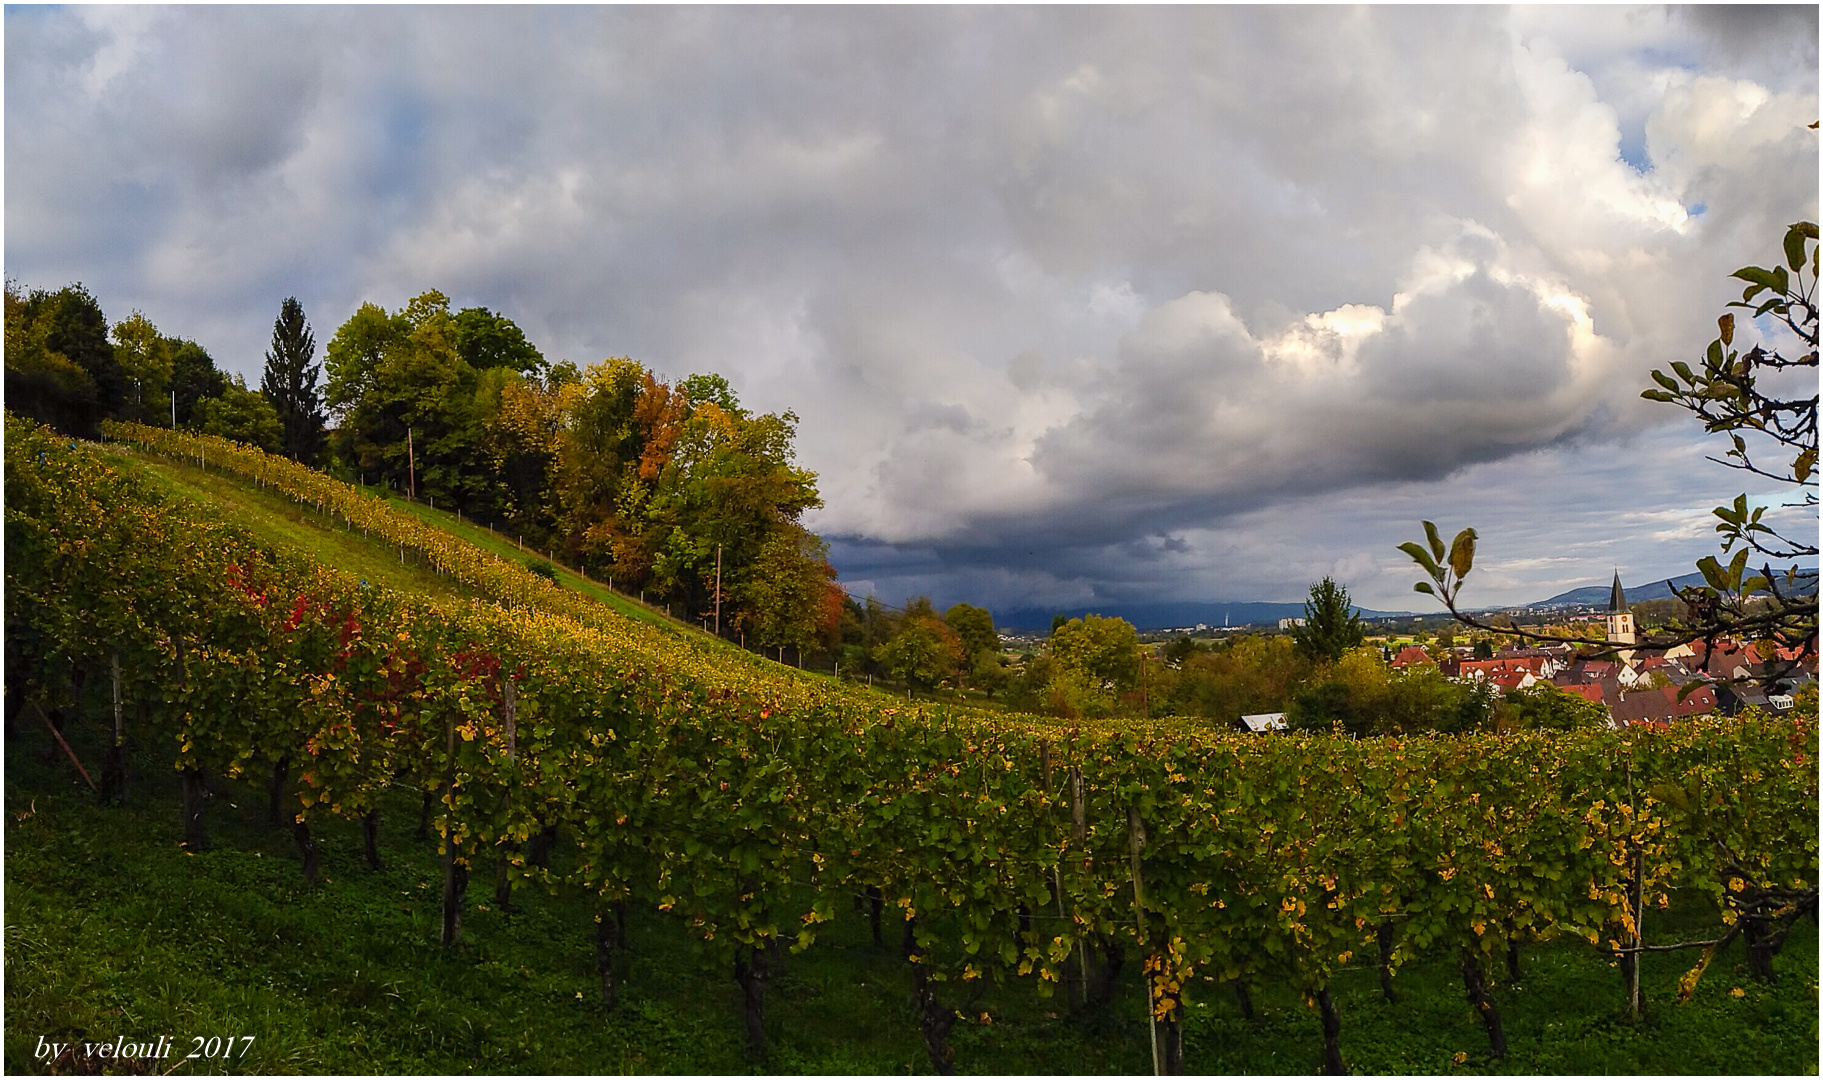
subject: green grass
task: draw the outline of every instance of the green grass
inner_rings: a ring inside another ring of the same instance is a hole
[[[439,529],[523,567],[538,561],[550,561],[556,572],[557,582],[562,587],[603,604],[625,616],[666,629],[697,634],[706,641],[715,641],[714,635],[704,634],[692,624],[679,620],[550,560],[543,554],[520,547],[517,541],[466,519],[460,519],[454,514],[405,499],[379,488],[359,488],[363,493],[382,497],[393,509],[413,515]]]
[[[409,555],[402,561],[399,548],[377,538],[339,526],[332,519],[283,496],[221,472],[200,469],[193,464],[147,455],[117,443],[92,447],[113,469],[144,478],[163,495],[198,505],[208,513],[244,526],[275,545],[290,548],[326,565],[389,588],[433,597],[450,598],[481,595],[451,578],[438,575]]]
[[[679,923],[652,912],[633,912],[632,962],[618,1010],[603,1015],[593,968],[592,909],[579,899],[517,890],[517,915],[495,909],[487,866],[471,885],[461,948],[436,944],[440,875],[433,842],[416,840],[417,795],[401,788],[382,813],[383,870],[366,869],[356,826],[337,823],[320,835],[326,882],[306,889],[289,833],[265,826],[259,783],[225,782],[208,806],[211,849],[194,856],[181,849],[176,782],[150,752],[138,755],[126,807],[99,807],[41,728],[21,728],[6,744],[5,1070],[43,1072],[32,1056],[38,1039],[255,1035],[245,1060],[188,1062],[180,1072],[604,1073],[925,1073],[909,970],[893,949],[872,946],[864,918],[844,904],[824,935],[767,993],[772,1059],[758,1063],[745,1052],[737,987],[728,971],[706,970]],[[1422,1073],[1814,1073],[1817,1057],[1817,932],[1806,921],[1778,959],[1779,980],[1766,986],[1748,980],[1739,945],[1717,959],[1688,1005],[1670,1000],[1689,954],[1649,956],[1644,975],[1650,1013],[1637,1025],[1622,1019],[1619,971],[1586,947],[1560,942],[1527,948],[1520,984],[1494,988],[1512,1047],[1506,1060],[1492,1061],[1452,964],[1441,958],[1410,964],[1397,976],[1398,1005],[1382,1002],[1371,966],[1344,969],[1336,985],[1344,1053],[1356,1071]],[[992,988],[952,1037],[959,1070],[998,1073],[1136,1073],[1150,1068],[1137,973],[1129,969],[1113,1010],[1079,1016],[1025,984]],[[1310,1072],[1320,1064],[1318,1018],[1284,984],[1255,986],[1256,1021],[1242,1020],[1229,987],[1198,983],[1191,995],[1185,1038],[1190,1071],[1207,1073]],[[102,701],[68,735],[85,762],[99,761]],[[1654,913],[1663,935],[1701,932],[1696,912]]]

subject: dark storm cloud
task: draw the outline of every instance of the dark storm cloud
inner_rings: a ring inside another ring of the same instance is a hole
[[[1636,399],[1648,369],[1701,349],[1733,268],[1773,252],[1783,223],[1816,213],[1815,10],[1748,15],[1661,8],[866,8],[140,8],[7,9],[7,272],[30,286],[85,279],[116,319],[135,307],[254,375],[280,298],[300,295],[324,341],[362,299],[395,306],[429,287],[508,313],[553,357],[635,356],[670,374],[723,371],[752,406],[798,412],[802,462],[820,473],[826,507],[817,517],[847,581],[997,603],[1216,593],[1263,549],[1279,553],[1290,581],[1316,566],[1375,573],[1377,555],[1333,553],[1348,533],[1303,526],[1376,491],[1428,492],[1447,504],[1462,476],[1546,452],[1603,480],[1587,497],[1619,506],[1663,489],[1605,469],[1606,455],[1664,417]]]

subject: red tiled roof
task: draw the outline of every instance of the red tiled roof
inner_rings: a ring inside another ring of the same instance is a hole
[[[1713,650],[1705,643],[1700,641],[1690,643],[1693,653],[1690,664],[1693,669],[1702,667],[1706,661],[1712,673],[1724,673],[1736,665],[1751,665],[1763,662],[1759,647],[1754,643],[1749,643],[1743,647],[1735,642],[1725,640],[1717,642]]]
[[[1417,664],[1425,664],[1434,662],[1427,652],[1421,647],[1414,645],[1404,647],[1398,652],[1391,661],[1391,667],[1402,667]]]
[[[1623,695],[1610,706],[1615,718],[1624,724],[1679,719],[1711,712],[1716,708],[1715,688],[1705,685],[1693,691],[1682,701],[1678,701],[1678,687],[1666,687],[1656,690],[1643,690]]]
[[[1497,671],[1487,675],[1488,681],[1499,687],[1504,691],[1510,691],[1518,688],[1528,678],[1536,678],[1530,671],[1518,670],[1520,671]]]
[[[1459,673],[1466,675],[1472,672],[1479,672],[1485,676],[1491,677],[1500,674],[1520,672],[1538,675],[1542,670],[1546,657],[1522,657],[1518,658],[1473,660],[1461,661]]]
[[[1714,687],[1704,685],[1693,691],[1681,702],[1677,702],[1678,687],[1664,687],[1660,691],[1672,705],[1676,717],[1684,717],[1712,712],[1717,705]]]
[[[1569,684],[1560,684],[1556,687],[1563,692],[1581,697],[1593,703],[1600,704],[1604,703],[1602,687],[1599,683],[1573,683]]]

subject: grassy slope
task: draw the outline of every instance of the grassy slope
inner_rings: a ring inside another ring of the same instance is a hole
[[[336,823],[320,837],[329,881],[315,891],[304,889],[288,834],[259,825],[257,784],[227,784],[210,806],[215,849],[193,857],[179,848],[178,801],[162,747],[141,748],[128,808],[98,808],[40,729],[21,728],[6,752],[6,1071],[31,1072],[36,1036],[256,1035],[246,1060],[188,1064],[178,1072],[753,1072],[742,1048],[738,990],[728,972],[702,970],[680,926],[636,911],[633,961],[620,1010],[604,1020],[595,999],[591,910],[575,900],[522,894],[523,913],[496,911],[483,873],[471,888],[465,948],[450,952],[435,945],[439,871],[433,844],[415,840],[416,794],[402,789],[385,813],[383,871],[363,867],[357,828]],[[1804,923],[1780,959],[1781,981],[1769,988],[1745,981],[1739,945],[1718,959],[1688,1006],[1668,1000],[1689,955],[1649,956],[1645,976],[1653,1014],[1637,1029],[1619,1020],[1619,973],[1585,948],[1563,943],[1529,949],[1522,984],[1498,989],[1513,1053],[1492,1063],[1451,963],[1433,959],[1400,972],[1398,1006],[1381,1002],[1371,967],[1345,970],[1337,988],[1345,1053],[1358,1072],[1814,1072],[1817,1059],[1817,944],[1814,923]],[[767,999],[776,1049],[770,1070],[841,1073],[925,1071],[906,964],[869,941],[865,921],[844,911],[811,951],[794,959]],[[1076,1019],[1024,985],[991,992],[952,1039],[963,1071],[1061,1073],[1142,1072],[1149,1067],[1135,971],[1111,1015]],[[198,499],[326,562],[396,588],[453,591],[451,582],[397,561],[397,548],[336,529],[284,499],[180,464],[139,462],[168,491]],[[1188,1064],[1197,1072],[1307,1072],[1319,1064],[1316,1016],[1280,985],[1255,987],[1258,1022],[1242,1021],[1227,989],[1203,984],[1193,994],[1186,1034]],[[74,725],[70,739],[85,762],[99,760],[98,725]],[[1693,914],[1656,918],[1663,934],[1703,931]]]
[[[401,561],[398,548],[374,537],[335,526],[330,519],[277,494],[216,471],[205,471],[192,464],[144,455],[121,444],[101,444],[93,448],[111,467],[147,478],[157,490],[168,497],[202,504],[210,512],[242,525],[275,543],[304,553],[316,561],[391,589],[444,598],[480,595],[449,578],[438,575],[412,561]]]
[[[360,488],[364,493],[382,497],[393,509],[414,515],[439,529],[519,565],[545,560],[541,554],[520,547],[518,543],[488,528],[466,520],[459,520],[454,514],[403,499],[377,488]],[[694,626],[668,616],[564,567],[553,563],[559,584],[565,588],[603,604],[623,615],[664,628],[694,631]]]
[[[412,563],[401,565],[397,546],[339,527],[334,520],[221,470],[202,470],[191,462],[141,452],[129,443],[105,443],[92,446],[111,466],[149,477],[162,493],[205,505],[207,512],[228,518],[329,565],[386,586],[438,596],[482,596],[475,591]],[[678,619],[561,566],[555,566],[557,583],[565,589],[663,633],[679,636],[699,648],[729,651],[743,663],[771,666],[772,660],[702,631],[696,624]],[[412,515],[458,539],[522,567],[544,557],[487,528],[369,486],[361,491],[384,499],[393,510]],[[772,670],[798,678],[829,679],[828,674],[784,665]],[[860,690],[850,679],[850,690]]]

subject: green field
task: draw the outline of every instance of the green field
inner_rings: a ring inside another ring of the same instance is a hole
[[[809,951],[791,958],[767,994],[771,1057],[757,1061],[745,1050],[740,991],[730,971],[705,969],[679,921],[633,910],[629,967],[617,1009],[604,1015],[595,972],[593,909],[579,900],[518,890],[511,913],[498,908],[485,866],[470,888],[461,947],[437,945],[440,869],[434,841],[417,838],[418,792],[399,786],[382,812],[380,870],[366,868],[358,824],[333,820],[319,829],[326,881],[307,889],[289,831],[265,825],[262,783],[219,781],[206,811],[212,844],[198,855],[184,851],[170,746],[136,746],[125,806],[100,806],[32,711],[10,718],[5,765],[5,1069],[40,1074],[39,1041],[176,1038],[180,1059],[196,1036],[254,1036],[244,1058],[161,1062],[158,1072],[557,1073],[927,1072],[911,975],[890,929],[882,947],[847,902]],[[1584,943],[1561,941],[1526,947],[1519,981],[1493,987],[1512,1049],[1494,1061],[1450,959],[1430,956],[1399,969],[1396,1005],[1382,1000],[1373,964],[1359,959],[1335,980],[1343,1052],[1356,1071],[1418,1073],[1815,1073],[1818,1059],[1816,922],[1803,920],[1779,958],[1774,983],[1750,981],[1739,943],[1717,958],[1688,1004],[1676,1004],[1673,989],[1694,953],[1649,954],[1644,967],[1646,1018],[1626,1020],[1619,969]],[[1061,997],[1041,998],[1029,983],[987,989],[951,1037],[959,1070],[989,1073],[1146,1073],[1150,1065],[1139,972],[1129,962],[1110,1007],[1072,1011]],[[379,541],[338,529],[312,511],[216,474],[119,453],[173,494],[199,500],[283,545],[390,587],[451,595],[461,590]],[[1188,1070],[1203,1073],[1309,1073],[1321,1064],[1318,1015],[1283,984],[1253,985],[1256,1019],[1243,1019],[1232,987],[1200,982],[1191,988],[1184,1029]],[[93,679],[82,717],[65,725],[73,752],[92,768],[100,760],[107,704]],[[1707,936],[1715,921],[1696,899],[1681,900],[1646,924],[1655,942]],[[447,515],[411,508],[439,525]]]

